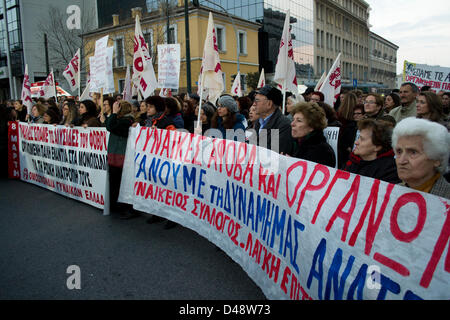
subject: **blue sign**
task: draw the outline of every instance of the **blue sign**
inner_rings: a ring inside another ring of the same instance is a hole
[[[358,81],[356,80],[358,79],[353,79],[353,87],[356,88],[357,88]]]

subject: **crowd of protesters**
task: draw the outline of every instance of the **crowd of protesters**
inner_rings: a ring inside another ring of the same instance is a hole
[[[138,125],[169,130],[184,129],[192,133],[205,135],[211,129],[222,138],[238,140],[240,130],[246,142],[255,141],[259,145],[288,156],[310,161],[395,184],[399,184],[450,199],[449,169],[450,129],[450,92],[435,92],[426,87],[420,89],[412,83],[404,83],[401,88],[383,96],[376,93],[365,94],[359,90],[343,91],[335,105],[326,105],[324,95],[309,88],[301,95],[287,94],[284,102],[282,92],[273,86],[267,85],[243,97],[235,97],[225,94],[220,97],[215,104],[201,100],[197,94],[182,94],[172,97],[151,96],[141,101],[134,99],[130,102],[123,100],[121,95],[100,97],[96,96],[89,100],[80,101],[70,98],[62,98],[57,102],[53,99],[35,99],[30,115],[20,100],[0,104],[1,155],[7,155],[7,121],[14,120],[55,125],[93,127],[105,127],[110,133],[108,148],[108,159],[110,183],[111,211],[120,213],[121,218],[128,219],[140,215],[129,206],[117,202],[129,128]],[[336,154],[325,139],[324,129],[328,127],[339,127],[338,149]],[[2,176],[6,175],[7,157],[2,156]],[[153,223],[163,220],[152,215],[146,222]],[[167,220],[165,228],[174,228],[176,223]],[[195,123],[200,112],[200,124]],[[281,112],[284,103],[286,112]]]

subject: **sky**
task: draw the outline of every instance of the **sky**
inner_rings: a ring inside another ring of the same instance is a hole
[[[397,74],[402,73],[404,60],[420,64],[437,65],[450,68],[450,1],[446,0],[430,0],[426,1],[420,0],[365,0],[371,7],[370,17],[371,31],[379,35],[400,47],[397,53]]]

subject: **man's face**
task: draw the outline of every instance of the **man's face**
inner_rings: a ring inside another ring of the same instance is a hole
[[[412,87],[409,85],[405,85],[400,88],[400,92],[399,93],[402,105],[409,105],[415,101],[417,94],[418,93],[414,93]]]
[[[272,113],[272,109],[273,103],[270,99],[269,101],[266,96],[260,94],[256,94],[254,102],[255,110],[258,115],[264,118]]]

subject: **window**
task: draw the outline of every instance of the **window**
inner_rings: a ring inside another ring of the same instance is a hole
[[[114,61],[115,63],[115,67],[121,67],[125,66],[125,62],[124,45],[124,40],[123,36],[116,37],[116,38],[114,42],[114,47],[115,57]]]
[[[220,25],[216,25],[215,28],[216,28],[217,38],[217,42],[219,51],[224,52],[226,51],[226,38],[225,27]]]
[[[169,31],[168,40],[167,38],[167,34],[165,34],[165,39],[168,44],[173,44],[177,43],[177,25],[175,24],[169,26]]]
[[[240,31],[238,32],[239,46],[239,54],[244,55],[248,54],[247,53],[247,35],[245,31]]]
[[[125,79],[120,79],[118,80],[119,88],[118,92],[121,93],[124,91],[125,85]]]
[[[143,30],[143,34],[146,44],[147,42],[149,52],[152,57],[153,57],[153,30],[151,29],[146,29],[148,30]]]

